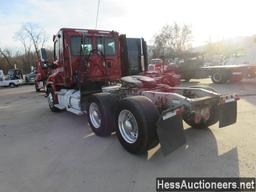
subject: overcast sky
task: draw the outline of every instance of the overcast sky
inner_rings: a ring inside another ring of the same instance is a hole
[[[154,34],[160,31],[161,27],[166,24],[176,22],[180,24],[187,24],[192,26],[193,38],[193,44],[194,46],[203,44],[210,40],[214,41],[239,36],[246,36],[256,34],[255,14],[256,4],[256,0],[151,0],[100,0],[100,6],[98,28],[106,30],[113,30],[126,34],[130,37],[143,37],[151,44]],[[17,47],[21,45],[13,39],[14,34],[20,29],[22,24],[28,22],[36,23],[43,27],[50,36],[57,32],[59,28],[64,27],[89,28],[95,28],[96,13],[98,0],[0,0],[0,47]],[[47,45],[51,45],[51,37]]]

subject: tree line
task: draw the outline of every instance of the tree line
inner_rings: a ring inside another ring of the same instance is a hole
[[[202,48],[200,52],[191,51],[192,45],[192,30],[191,26],[184,24],[185,25],[180,25],[176,23],[171,24],[167,24],[163,26],[159,33],[154,36],[153,46],[151,46],[151,53],[149,54],[150,58],[160,58],[165,59],[165,58],[174,60],[177,59],[183,59],[187,57],[193,57],[198,55],[202,55],[206,58],[206,62],[210,62],[216,65],[223,63],[232,55],[236,54],[239,55],[243,50],[238,47],[227,46],[220,42],[209,42]],[[15,52],[11,49],[6,48],[2,48],[0,43],[0,69],[3,69],[6,74],[8,69],[13,68],[15,64],[17,68],[21,69],[23,73],[29,73],[31,70],[31,66],[35,66],[36,62],[39,57],[39,49],[45,46],[46,42],[49,40],[49,36],[45,33],[44,29],[37,24],[31,23],[26,23],[21,26],[20,30],[15,33],[14,39],[19,42],[23,49]],[[52,50],[48,50],[49,55],[52,55]]]
[[[153,58],[157,57],[164,58],[172,58],[179,57],[192,47],[192,33],[191,26],[185,24],[183,25],[178,25],[177,23],[173,23],[172,25],[168,24],[164,25],[160,31],[159,33],[154,36],[154,42],[152,52],[152,56]]]
[[[227,63],[231,57],[239,57],[245,54],[245,49],[240,45],[238,43],[234,44],[230,43],[226,43],[222,41],[216,42],[210,42],[212,41],[207,42],[202,46],[195,49],[192,48],[192,42],[193,38],[191,26],[184,24],[185,25],[180,25],[176,23],[171,24],[167,24],[163,26],[159,33],[154,36],[154,41],[150,57],[153,58],[161,58],[164,60],[170,60],[174,61],[179,60],[184,60],[197,57],[203,58],[202,63],[212,65],[221,65]]]
[[[45,46],[45,43],[48,41],[49,37],[45,32],[43,28],[37,24],[31,23],[26,23],[21,26],[20,30],[16,32],[13,38],[21,44],[22,48],[21,50],[15,51],[13,49],[5,48],[1,48],[1,44],[0,47],[0,69],[4,70],[5,74],[9,69],[16,67],[15,66],[19,69],[24,73],[29,73],[31,70],[31,66],[35,67],[36,62],[39,57],[39,49]]]
[[[6,74],[8,69],[13,68],[15,64],[17,68],[21,69],[23,73],[29,73],[31,70],[31,66],[35,66],[36,61],[39,57],[39,49],[43,47],[50,37],[45,33],[42,27],[37,24],[31,23],[26,23],[21,26],[20,30],[16,32],[14,36],[14,40],[19,42],[23,49],[15,52],[11,49],[6,48],[2,48],[0,43],[0,69],[3,69]],[[153,57],[174,57],[183,52],[191,47],[192,32],[190,26],[186,25],[180,26],[176,23],[172,25],[165,25],[158,34],[154,36]]]

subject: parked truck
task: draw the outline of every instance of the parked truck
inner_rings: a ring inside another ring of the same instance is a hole
[[[40,52],[40,59],[37,60],[36,64],[36,68],[34,72],[35,73],[35,77],[34,81],[35,87],[36,92],[40,92],[42,90],[46,91],[45,85],[46,87],[46,81],[48,77],[51,70],[51,67],[45,62],[49,62],[42,59],[46,56],[41,54],[47,54],[45,50],[43,53]]]
[[[26,74],[25,75],[25,83],[28,84],[34,84],[35,82],[36,71],[34,68],[30,73]]]
[[[231,82],[238,82],[242,80],[242,79],[255,78],[256,76],[256,65],[250,64],[241,64],[239,65],[228,65],[214,66],[202,67],[202,70],[206,71],[209,75],[211,78],[213,83],[222,84],[222,83]]]
[[[8,70],[8,72],[6,76],[4,75],[3,70],[0,70],[0,87],[9,87],[13,88],[18,86],[22,84],[23,84],[22,74],[20,70],[15,69],[12,69]]]
[[[129,152],[135,154],[143,153],[154,147],[160,142],[162,151],[166,155],[170,153],[185,143],[185,137],[182,119],[192,127],[200,129],[205,128],[219,122],[219,127],[224,127],[236,122],[238,96],[234,94],[226,95],[222,95],[210,89],[198,88],[172,87],[166,84],[160,84],[153,78],[142,75],[147,68],[146,55],[147,48],[145,41],[141,38],[130,39],[113,31],[62,28],[53,38],[54,44],[54,62],[52,67],[52,72],[49,76],[46,83],[48,103],[51,111],[58,112],[65,110],[73,113],[79,115],[87,114],[88,121],[93,132],[98,136],[104,137],[110,135],[115,131],[121,145]],[[42,61],[46,63],[48,59],[43,48],[41,49]]]
[[[251,64],[229,65],[204,66],[204,61],[202,56],[198,56],[198,57],[189,58],[187,59],[183,59],[178,62],[178,71],[181,75],[181,78],[188,82],[190,79],[194,79],[211,78],[212,82],[217,84],[221,84],[229,82],[238,82],[242,80],[243,79],[251,78],[255,78],[256,76],[256,65]]]
[[[142,74],[155,79],[157,83],[162,84],[166,84],[172,87],[174,87],[180,85],[181,79],[181,75],[177,73],[177,65],[173,63],[165,62],[162,59],[158,58],[153,58],[148,65],[148,69]]]

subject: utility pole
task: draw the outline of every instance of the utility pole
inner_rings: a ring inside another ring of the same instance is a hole
[[[97,29],[98,21],[99,12],[100,4],[100,0],[98,0],[97,11],[96,18],[96,22],[95,29]]]

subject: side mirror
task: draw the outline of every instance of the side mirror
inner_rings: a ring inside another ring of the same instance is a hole
[[[48,68],[48,58],[46,50],[43,48],[41,48],[40,51],[40,55],[41,67],[44,68]]]
[[[49,67],[49,64],[45,62],[41,62],[40,64],[42,69],[43,68],[44,69]]]
[[[48,58],[46,50],[43,48],[41,48],[40,51],[40,61],[43,63],[47,63],[48,62]]]

